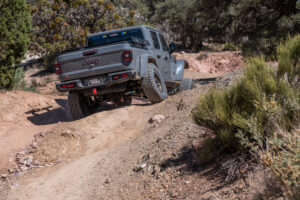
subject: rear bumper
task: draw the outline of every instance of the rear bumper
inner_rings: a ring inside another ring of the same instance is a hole
[[[136,79],[137,75],[137,73],[133,70],[129,70],[131,71],[125,71],[107,74],[108,75],[101,75],[83,79],[79,79],[70,81],[62,82],[58,84],[56,84],[56,87],[59,92],[66,92],[70,91],[83,90],[93,88],[101,87],[106,86],[104,87],[109,87],[113,85],[120,84],[126,82],[130,80]],[[90,84],[90,79],[99,79],[100,81],[99,83],[95,84]],[[121,77],[118,79],[114,79],[112,78],[117,76]],[[121,76],[125,74],[128,74],[128,76],[124,77]]]

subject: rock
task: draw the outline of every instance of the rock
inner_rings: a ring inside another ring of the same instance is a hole
[[[73,137],[73,134],[71,130],[66,130],[62,132],[61,135],[61,136],[66,137]]]
[[[37,149],[37,145],[38,147],[37,143],[33,142],[30,146],[34,149]]]
[[[11,174],[15,174],[15,175],[19,173],[18,169],[14,168],[15,169],[10,169],[7,171]]]
[[[14,188],[14,187],[18,187],[21,186],[17,183],[12,183],[11,187]]]
[[[27,171],[29,168],[24,165],[21,165],[20,168],[22,171]]]
[[[73,138],[77,138],[82,135],[80,134],[82,133],[77,132],[79,133],[74,133],[74,132],[70,130],[66,130],[62,132],[61,135],[61,136],[66,137]]]
[[[32,163],[33,165],[38,166],[40,165],[40,162],[38,160],[34,160]]]
[[[109,179],[106,179],[104,183],[105,184],[109,184],[110,183]]]
[[[21,152],[20,150],[17,154],[17,156],[23,156],[27,153],[23,150]]]
[[[229,64],[230,62],[230,60],[226,59],[221,59],[219,62],[219,63],[224,65],[225,64]]]
[[[151,117],[149,121],[151,123],[161,123],[166,117],[162,115],[155,115]]]
[[[140,167],[143,169],[147,166],[146,162],[145,164],[144,162]]]
[[[143,156],[141,160],[142,164],[143,163],[150,159],[150,155],[148,154],[147,154]]]
[[[157,165],[155,165],[154,167],[153,165],[152,174],[155,175],[161,172],[161,168]]]
[[[143,170],[147,165],[145,162],[144,164],[138,165],[136,165],[133,169],[134,172],[139,172]]]
[[[132,170],[135,172],[139,172],[143,169],[139,166],[135,166]]]
[[[28,167],[30,167],[32,165],[33,157],[34,156],[28,155],[24,157],[24,159],[23,164],[27,166]]]
[[[1,174],[1,178],[5,180],[6,179],[8,178],[8,175],[6,174]]]

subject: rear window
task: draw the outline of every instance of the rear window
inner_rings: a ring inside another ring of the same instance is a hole
[[[124,31],[101,35],[89,38],[88,41],[88,47],[92,47],[105,45],[113,43],[116,43],[124,41],[130,41],[132,36],[140,39],[144,39],[142,31],[139,29],[136,30]]]

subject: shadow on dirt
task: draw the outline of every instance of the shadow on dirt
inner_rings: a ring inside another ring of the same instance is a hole
[[[31,122],[36,125],[47,125],[54,124],[60,122],[68,122],[73,121],[69,111],[68,104],[66,99],[57,99],[54,101],[61,107],[52,110],[50,109],[38,112],[33,112],[32,115],[26,118]],[[124,107],[117,106],[110,103],[104,103],[100,105],[99,105],[91,115],[95,114],[96,113],[104,111],[108,111],[117,109],[124,108]],[[147,100],[135,99],[134,100],[131,106],[147,106],[151,105]]]
[[[187,146],[185,147],[184,147],[178,152],[180,152],[176,157],[172,157],[165,160],[160,164],[160,168],[161,166],[163,170],[164,169],[172,167],[182,166],[185,170],[193,172],[198,172],[199,170],[199,165],[197,165],[194,161],[194,157],[193,155],[195,150],[191,147]]]
[[[179,152],[181,152],[175,157],[169,158],[163,161],[160,165],[163,171],[168,169],[166,168],[175,168],[177,172],[178,171],[179,171],[184,174],[195,174],[195,175],[204,177],[209,181],[214,180],[217,184],[213,187],[208,190],[210,191],[216,191],[222,188],[226,185],[224,181],[224,175],[222,174],[226,173],[220,168],[220,161],[210,162],[211,163],[201,164],[197,163],[197,159],[195,156],[195,152],[196,154],[197,150],[192,148],[192,147],[187,146],[182,148]]]
[[[212,161],[206,162],[204,164],[203,160],[200,160],[198,155],[200,150],[201,152],[204,147],[202,146],[195,148],[191,146],[185,146],[179,150],[178,156],[166,159],[160,163],[160,167],[164,170],[168,168],[175,168],[180,171],[189,174],[195,174],[206,177],[207,180],[214,180],[217,184],[209,190],[215,191],[220,189],[234,182],[239,179],[243,179],[244,181],[248,174],[257,164],[254,160],[250,158],[248,154],[239,153],[227,154],[217,154]]]
[[[55,99],[56,103],[61,106],[61,107],[51,110],[44,111],[32,113],[32,116],[27,117],[27,119],[31,122],[36,125],[47,125],[54,124],[60,122],[67,122],[72,121],[72,119],[68,113],[68,110],[67,101],[63,99]]]
[[[49,70],[45,69],[44,70],[38,71],[38,72],[31,75],[29,76],[32,77],[42,77],[53,74],[53,72]]]
[[[213,83],[218,79],[216,78],[202,78],[200,79],[194,79],[194,82],[195,84],[204,85],[208,84]]]

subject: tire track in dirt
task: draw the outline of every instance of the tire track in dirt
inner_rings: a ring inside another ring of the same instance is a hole
[[[55,167],[37,171],[35,176],[22,177],[19,181],[20,186],[11,190],[8,199],[30,199],[34,200],[47,199],[87,199],[90,190],[94,190],[95,185],[90,186],[92,178],[91,174],[100,162],[107,171],[111,168],[120,165],[122,161],[116,158],[123,152],[122,148],[129,141],[135,139],[143,129],[150,117],[152,106],[146,106],[139,105],[102,111],[80,120],[72,122],[66,122],[61,125],[65,128],[75,132],[80,131],[85,134],[85,137],[90,138],[87,142],[87,151],[82,157],[65,165],[63,164]],[[97,174],[97,179],[105,179],[106,170],[104,169],[102,174]]]

